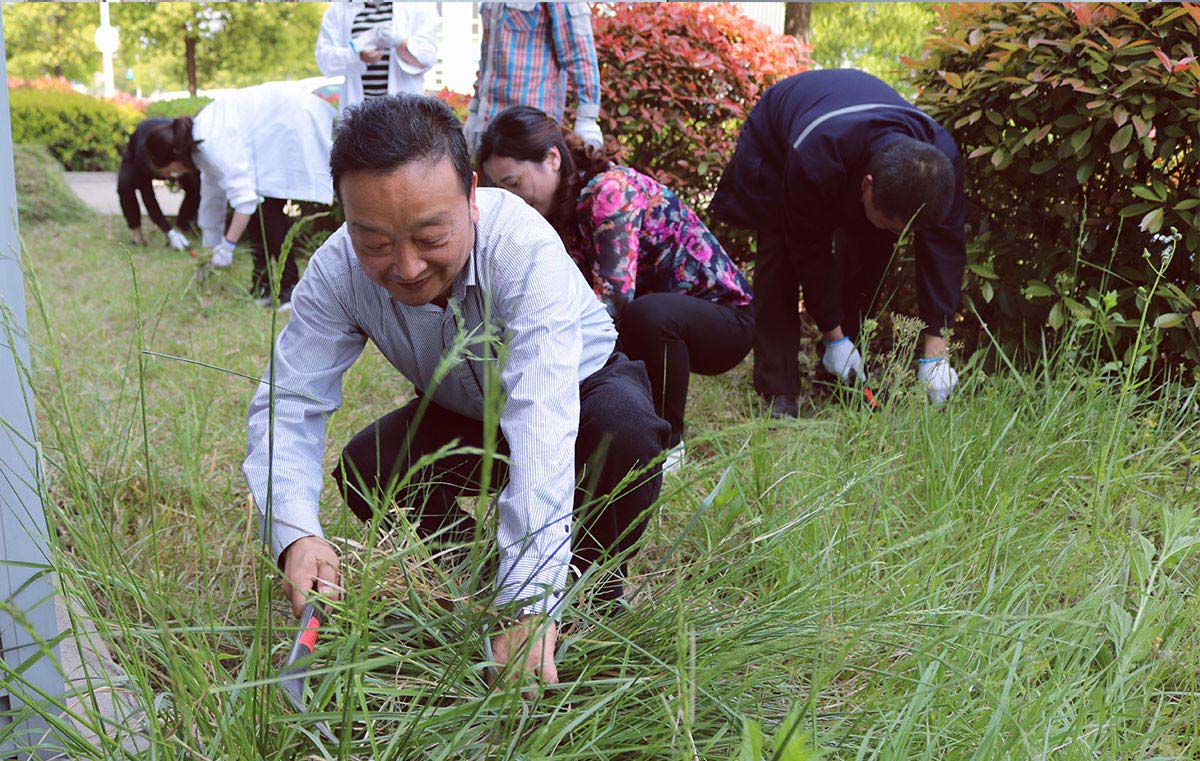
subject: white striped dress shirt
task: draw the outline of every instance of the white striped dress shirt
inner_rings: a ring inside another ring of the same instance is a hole
[[[341,380],[369,339],[416,389],[437,404],[471,418],[482,419],[488,364],[496,354],[480,344],[435,384],[433,371],[461,330],[473,336],[488,331],[502,338],[507,358],[498,372],[505,398],[499,425],[509,448],[509,481],[498,498],[500,559],[496,605],[525,600],[525,611],[556,613],[571,559],[570,533],[575,479],[574,453],[579,417],[579,383],[603,366],[614,349],[616,334],[612,321],[548,222],[516,196],[496,188],[477,189],[479,213],[473,254],[452,286],[448,307],[402,305],[362,272],[344,225],[314,255],[293,294],[291,318],[274,345],[274,442],[269,431],[270,368],[259,385],[248,414],[248,455],[242,468],[265,523],[269,509],[271,545],[276,559],[296,538],[323,534],[318,517],[326,418],[342,403]]]

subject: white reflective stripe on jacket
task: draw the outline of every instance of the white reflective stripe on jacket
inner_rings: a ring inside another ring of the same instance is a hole
[[[329,165],[335,111],[331,105],[301,87],[281,82],[240,89],[206,105],[195,118],[192,136],[199,144],[194,157],[201,174],[201,201],[198,218],[206,247],[217,244],[223,235],[226,204],[243,213],[252,213],[265,197],[332,204],[333,194]]]
[[[435,3],[423,2],[392,2],[392,32],[397,39],[406,41],[408,50],[421,65],[417,67],[403,60],[393,50],[389,57],[388,94],[400,92],[424,94],[424,74],[436,64],[441,19]],[[315,56],[318,67],[325,76],[344,76],[338,110],[363,101],[362,75],[368,67],[350,46],[351,32],[355,16],[366,6],[363,2],[330,3],[323,17],[316,45]]]

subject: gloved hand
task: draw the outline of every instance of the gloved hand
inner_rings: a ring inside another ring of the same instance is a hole
[[[958,377],[946,357],[938,358],[922,358],[918,360],[918,371],[917,376],[919,385],[926,390],[928,398],[931,403],[938,404],[945,402],[950,396],[958,381]]]
[[[222,241],[212,248],[211,266],[215,268],[226,268],[231,266],[236,243],[231,242],[222,237]]]
[[[599,127],[596,119],[582,116],[578,116],[575,121],[574,127],[574,131],[581,139],[585,144],[592,145],[598,148],[603,148],[603,135]]]
[[[472,156],[476,154],[479,148],[482,135],[484,130],[484,126],[478,115],[477,110],[478,106],[474,99],[469,102],[467,118],[463,130],[466,139],[468,151]]]
[[[180,251],[186,251],[189,246],[189,241],[183,233],[175,228],[171,228],[167,233],[168,245],[175,250]]]
[[[824,340],[825,350],[822,363],[826,370],[837,377],[844,383],[855,383],[862,379],[863,364],[861,354],[847,336],[833,341]]]
[[[375,44],[378,50],[391,50],[395,48],[403,41],[400,37],[396,36],[390,23],[381,23],[375,27]]]
[[[368,53],[377,50],[378,46],[376,40],[376,28],[371,28],[350,39],[352,47],[358,54]]]

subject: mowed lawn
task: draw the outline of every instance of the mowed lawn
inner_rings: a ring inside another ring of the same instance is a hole
[[[61,581],[92,614],[130,680],[120,687],[146,711],[145,738],[158,758],[380,758],[645,759],[962,758],[1131,759],[1200,757],[1200,659],[1196,586],[1200,462],[1196,389],[1172,386],[1128,389],[1058,358],[1021,377],[1001,369],[965,373],[958,397],[935,410],[901,377],[883,410],[872,414],[855,399],[819,401],[795,424],[768,423],[755,412],[747,363],[723,377],[693,379],[687,465],[667,480],[631,580],[632,610],[614,619],[598,621],[585,605],[562,640],[559,684],[532,702],[486,684],[478,622],[486,617],[466,601],[486,584],[486,541],[466,559],[433,558],[402,529],[375,542],[343,508],[327,481],[322,518],[342,546],[350,595],[322,637],[312,679],[314,712],[331,723],[341,743],[325,743],[280,698],[273,680],[294,632],[241,475],[246,408],[269,351],[274,315],[249,301],[247,255],[230,271],[199,278],[197,260],[162,247],[130,250],[119,218],[23,226],[31,272],[27,282],[39,421]],[[411,398],[412,390],[371,347],[345,379],[345,406],[329,420],[326,473],[342,444],[361,427]],[[1006,366],[994,354],[976,368]],[[449,611],[434,603],[433,595],[455,601]]]

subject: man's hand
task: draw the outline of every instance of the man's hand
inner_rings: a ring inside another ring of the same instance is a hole
[[[212,248],[212,254],[210,262],[212,267],[217,268],[226,268],[232,265],[234,251],[237,244],[223,237],[223,240]]]
[[[958,376],[944,356],[939,358],[923,358],[918,361],[918,371],[917,376],[919,385],[926,391],[930,403],[939,404],[945,402],[950,396],[958,381]]]
[[[517,623],[502,631],[492,638],[493,657],[503,673],[510,682],[524,682],[528,676],[535,675],[540,678],[540,684],[555,684],[559,682],[555,661],[557,626],[555,622],[542,616],[524,616]],[[511,657],[520,657],[524,653],[524,663],[505,669]],[[532,700],[538,695],[535,690],[529,689],[522,692],[523,697]]]
[[[822,363],[826,370],[837,377],[844,383],[853,383],[863,379],[863,361],[860,353],[848,337],[843,336],[835,340],[824,340],[825,350],[822,359]]]
[[[364,50],[358,54],[361,61],[368,65],[376,63],[380,61],[384,55],[383,51],[373,50]]]
[[[341,586],[340,561],[336,550],[321,537],[309,536],[297,540],[286,548],[281,558],[284,572],[284,591],[297,617],[301,614],[315,581],[317,592],[332,600],[338,600]]]
[[[579,116],[576,119],[574,125],[574,132],[586,144],[591,145],[599,149],[603,149],[603,135],[596,119]]]

